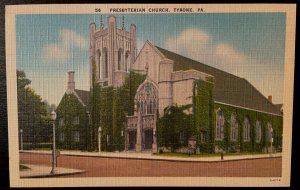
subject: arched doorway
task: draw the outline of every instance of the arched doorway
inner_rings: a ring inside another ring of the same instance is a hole
[[[128,131],[129,145],[128,150],[135,150],[136,138],[136,130],[130,130],[132,131]]]
[[[150,150],[152,149],[153,139],[153,129],[146,129],[148,130],[144,130],[144,144],[143,142],[144,146],[144,150]]]
[[[129,150],[133,147],[131,141],[136,140],[135,149],[136,151],[151,150],[155,153],[157,151],[156,132],[156,125],[158,105],[158,90],[157,86],[154,82],[147,78],[138,88],[135,97],[135,112],[133,116],[127,116],[127,134],[128,138],[127,138],[126,142],[128,142],[127,149]],[[135,140],[131,131],[136,131],[136,138]]]

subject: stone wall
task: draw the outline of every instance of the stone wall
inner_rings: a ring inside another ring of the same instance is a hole
[[[158,84],[159,78],[159,62],[161,61],[162,57],[158,54],[157,53],[150,44],[146,42],[144,46],[140,52],[134,63],[133,65],[132,63],[132,69],[135,71],[145,71],[146,69],[146,65],[148,68],[148,77],[152,80],[157,84]]]

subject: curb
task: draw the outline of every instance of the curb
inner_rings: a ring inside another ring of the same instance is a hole
[[[120,157],[114,156],[116,157],[111,156],[101,155],[80,155],[68,153],[61,153],[61,155],[65,156],[69,156],[88,157],[94,157],[105,158],[118,159],[122,159],[141,160],[152,160],[159,161],[178,162],[203,162],[208,163],[225,162],[245,160],[249,160],[262,159],[271,158],[271,159],[276,158],[280,158],[283,156],[281,155],[277,155],[271,156],[269,155],[264,157],[250,158],[241,158],[233,159],[225,160],[227,159],[221,160],[184,160],[180,159],[176,160],[177,159],[159,158],[148,158],[130,157]],[[50,154],[52,153],[44,152],[34,152],[20,151],[20,153],[42,154]],[[225,156],[224,158],[226,158]]]
[[[70,173],[72,172],[67,173],[55,174],[56,175],[48,174],[35,175],[29,176],[20,176],[20,178],[23,178],[21,179],[26,178],[45,178],[54,177],[68,175],[72,175],[84,173],[87,171],[76,171],[78,172],[74,172]]]

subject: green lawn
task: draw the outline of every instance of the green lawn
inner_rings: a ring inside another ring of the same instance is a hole
[[[53,149],[51,148],[35,148],[32,150],[40,150],[49,151]]]
[[[195,154],[190,154],[190,155],[186,153],[155,153],[152,155],[161,156],[166,156],[181,157],[219,157],[222,155],[219,153],[211,153]],[[261,154],[259,155],[264,154],[270,154],[268,153],[255,152],[253,153],[226,153],[225,152],[224,157],[227,156],[235,156],[248,155]]]
[[[33,149],[32,150],[47,151],[52,151],[52,148],[35,148]],[[60,149],[56,148],[56,150],[60,151],[65,149]]]

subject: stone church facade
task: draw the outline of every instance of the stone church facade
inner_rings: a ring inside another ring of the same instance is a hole
[[[134,100],[134,114],[126,116],[125,139],[125,150],[130,151],[147,151],[158,152],[159,146],[157,139],[157,120],[163,116],[165,107],[176,105],[181,106],[190,104],[195,105],[195,86],[198,81],[209,82],[213,81],[214,88],[212,97],[213,103],[213,122],[203,128],[199,125],[199,135],[202,141],[197,144],[206,144],[213,145],[214,152],[234,149],[238,151],[244,150],[266,151],[270,151],[271,141],[273,142],[273,122],[264,120],[274,117],[281,122],[276,127],[282,129],[282,112],[269,100],[265,97],[245,79],[233,75],[161,48],[154,45],[147,40],[137,55],[137,45],[136,26],[131,23],[129,31],[126,31],[123,19],[123,26],[118,28],[116,22],[116,17],[110,15],[107,20],[107,28],[101,23],[98,31],[95,23],[90,23],[90,76],[93,76],[94,71],[96,83],[103,87],[112,87],[117,88],[123,85],[130,71],[146,74],[146,80],[140,85],[135,93]],[[193,106],[185,111],[190,114],[196,114],[200,111]],[[262,134],[266,135],[267,139],[262,139]],[[95,64],[95,70],[93,71],[93,64]],[[280,133],[278,129],[275,133]],[[279,143],[282,139],[277,139]]]
[[[193,103],[193,96],[194,80],[207,80],[211,75],[192,69],[184,71],[174,71],[174,61],[165,57],[159,50],[148,41],[144,45],[131,68],[134,71],[139,71],[143,70],[147,75],[146,80],[141,84],[136,93],[135,104],[136,111],[133,116],[129,116],[127,122],[128,131],[128,136],[127,140],[130,145],[134,144],[134,140],[136,139],[136,148],[135,146],[136,151],[141,151],[150,147],[146,144],[152,143],[152,152],[157,152],[157,148],[156,125],[157,115],[162,116],[165,108],[174,105],[181,106]],[[192,113],[192,109],[187,110],[187,112]],[[134,136],[136,133],[136,138]],[[133,146],[128,147],[132,148]]]

